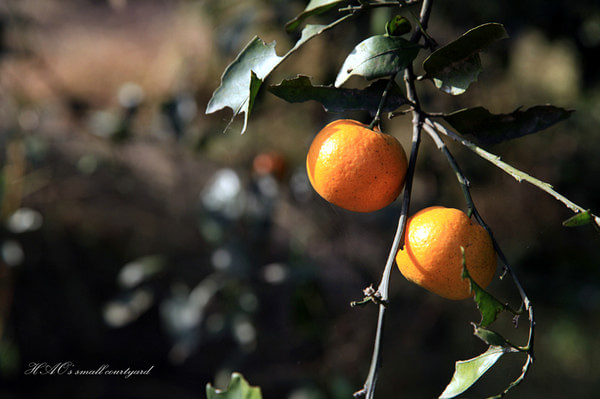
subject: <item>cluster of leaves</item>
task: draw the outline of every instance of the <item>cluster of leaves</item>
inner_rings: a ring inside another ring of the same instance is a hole
[[[405,17],[397,16],[386,27],[386,34],[372,36],[359,43],[350,53],[341,67],[333,85],[313,85],[309,76],[299,75],[269,87],[269,91],[291,103],[311,100],[318,101],[328,112],[341,112],[355,110],[364,110],[374,115],[377,111],[390,112],[410,103],[394,82],[381,109],[379,103],[385,83],[377,79],[394,77],[397,73],[412,63],[423,47],[402,37],[411,25]],[[232,121],[240,114],[244,114],[242,133],[246,130],[248,118],[259,90],[266,79],[284,60],[310,40],[343,22],[369,7],[368,3],[363,2],[355,8],[348,7],[342,17],[327,25],[307,25],[302,29],[300,38],[292,48],[282,56],[277,55],[274,42],[266,44],[258,37],[252,39],[225,71],[220,85],[207,105],[206,112],[212,113],[229,107],[233,112]],[[482,70],[480,52],[497,41],[508,37],[506,30],[499,23],[487,23],[469,30],[459,38],[432,52],[422,63],[423,75],[418,78],[431,80],[439,89],[449,94],[458,95],[464,93],[472,83],[476,81]],[[571,111],[548,105],[541,105],[524,110],[519,109],[507,114],[493,114],[481,107],[458,110],[441,116],[460,133],[471,137],[483,144],[491,144],[537,132],[567,118]],[[303,13],[286,25],[288,30],[296,29],[306,17],[323,13],[334,7],[346,2],[338,0],[312,0]],[[378,80],[364,89],[342,88],[350,77],[359,75],[369,81]],[[427,46],[434,48],[438,45],[431,38]]]
[[[463,263],[462,278],[468,280],[474,295],[474,299],[481,314],[481,320],[478,324],[472,323],[475,335],[489,346],[485,352],[473,358],[456,362],[454,375],[446,388],[439,398],[444,399],[454,398],[467,390],[503,356],[508,353],[528,353],[528,360],[533,361],[531,341],[526,347],[517,346],[495,331],[488,328],[495,321],[499,314],[506,311],[511,313],[515,316],[514,321],[516,326],[519,315],[523,314],[523,309],[517,310],[512,309],[508,304],[503,303],[480,286],[473,280],[468,271],[464,255],[464,248],[461,248],[463,255]],[[527,369],[524,368],[523,374],[509,386],[505,393],[524,378]]]

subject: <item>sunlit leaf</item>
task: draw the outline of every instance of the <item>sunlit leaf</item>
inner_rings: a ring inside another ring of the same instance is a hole
[[[385,81],[378,81],[364,89],[355,89],[337,88],[330,86],[313,86],[309,77],[301,75],[295,78],[283,81],[277,85],[270,86],[269,89],[272,93],[289,102],[302,102],[310,100],[314,100],[322,104],[326,111],[331,112],[341,112],[353,110],[362,110],[369,111],[373,116],[376,112],[384,89],[387,84]],[[386,98],[386,101],[382,111],[387,112],[393,111],[402,105],[409,103],[397,85],[393,84]]]
[[[464,93],[471,83],[476,81],[481,70],[481,64],[479,53],[494,42],[508,37],[507,32],[501,24],[495,23],[486,23],[470,30],[454,41],[436,50],[424,61],[423,66],[426,73],[425,77],[433,80],[436,86],[443,91],[453,95],[458,95]]]
[[[255,37],[226,69],[221,80],[221,84],[214,93],[207,106],[206,113],[212,113],[227,107],[233,110],[232,121],[238,114],[245,113],[243,132],[245,131],[250,110],[263,79],[283,60],[275,52],[275,42],[266,45],[260,38]]]
[[[305,19],[309,17],[314,15],[318,15],[324,13],[332,8],[345,2],[348,0],[311,0],[303,12],[287,23],[285,27],[288,32],[295,30]]]
[[[244,133],[254,101],[265,78],[286,58],[309,40],[334,26],[335,22],[329,25],[307,25],[303,30],[300,38],[293,47],[283,56],[278,56],[275,51],[275,42],[265,44],[260,38],[256,37],[243,49],[237,57],[226,69],[221,79],[221,84],[215,91],[208,104],[205,112],[209,114],[229,107],[234,112],[228,127],[239,114],[244,114],[244,124],[240,133]]]
[[[493,144],[535,133],[568,118],[573,111],[549,105],[538,105],[525,110],[518,109],[508,114],[493,114],[483,107],[477,107],[464,109],[445,115],[444,118],[459,134],[468,135],[481,144]]]
[[[482,354],[474,358],[468,360],[458,361],[455,364],[455,371],[450,382],[443,392],[438,399],[448,399],[456,397],[468,389],[499,360],[500,357],[506,353],[515,351],[511,349],[492,345]]]
[[[338,74],[334,86],[339,87],[345,83],[352,75],[359,75],[369,80],[387,76],[392,76],[412,62],[420,50],[419,46],[400,37],[380,35],[376,35],[369,38],[358,44],[346,59]]]
[[[226,390],[215,389],[209,382],[206,387],[206,391],[207,399],[262,399],[261,391],[259,387],[251,387],[241,374],[233,372],[230,382]]]

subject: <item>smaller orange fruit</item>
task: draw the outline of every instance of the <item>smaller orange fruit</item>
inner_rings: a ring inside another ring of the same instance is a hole
[[[407,168],[407,159],[403,148],[399,141],[392,136],[370,129],[366,125],[354,120],[338,120],[326,125],[315,137],[307,154],[306,165],[309,179],[316,192],[331,203],[345,209],[358,212],[369,212],[381,209],[393,202],[401,192],[404,184]]]
[[[456,300],[472,297],[468,280],[462,278],[463,257],[461,247],[465,250],[466,267],[474,281],[483,288],[487,287],[492,280],[496,270],[497,260],[491,237],[482,226],[474,222],[461,210],[436,206],[419,211],[407,220],[404,248],[397,252],[396,261],[398,268],[407,279],[445,298]]]
[[[258,176],[272,175],[279,180],[282,180],[286,173],[286,161],[284,157],[281,153],[274,151],[270,151],[266,152],[262,152],[256,155],[253,160],[253,170]]]

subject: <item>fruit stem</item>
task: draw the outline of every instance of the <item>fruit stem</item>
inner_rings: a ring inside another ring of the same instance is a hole
[[[394,77],[390,77],[392,78],[389,78],[388,82],[383,92],[375,115],[374,118],[368,127],[368,128],[372,130],[375,126],[379,127],[380,121],[380,117],[381,111],[384,106],[389,92],[394,82]]]

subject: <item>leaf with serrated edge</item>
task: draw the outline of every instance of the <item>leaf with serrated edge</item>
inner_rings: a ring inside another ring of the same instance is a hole
[[[348,0],[311,0],[303,12],[287,23],[285,27],[288,32],[290,32],[294,30],[301,24],[303,20],[311,16],[321,14],[338,5],[347,1]]]
[[[511,349],[498,346],[490,346],[487,351],[476,357],[471,359],[455,362],[455,371],[450,382],[443,392],[438,399],[450,399],[459,395],[468,389],[499,360],[500,357],[506,353],[515,351]]]
[[[495,23],[487,23],[471,29],[456,40],[434,51],[423,63],[423,67],[426,73],[424,77],[432,79],[438,88],[452,95],[458,95],[464,93],[470,84],[476,80],[481,70],[481,63],[478,53],[496,41],[508,37],[507,32],[501,24]]]
[[[241,374],[233,372],[230,382],[226,390],[215,389],[209,382],[206,387],[206,391],[207,399],[262,399],[261,391],[259,387],[251,387]]]
[[[227,107],[233,109],[233,115],[231,121],[240,113],[245,113],[244,124],[241,133],[245,131],[249,114],[254,98],[262,81],[282,60],[275,52],[275,42],[266,45],[260,38],[255,37],[226,69],[221,80],[221,85],[217,88],[209,102],[206,109],[207,114],[212,113]]]
[[[402,38],[382,35],[377,35],[369,38],[358,44],[349,55],[341,68],[335,81],[335,87],[339,87],[345,83],[352,75],[359,75],[369,80],[387,76],[392,76],[396,73],[410,64],[418,54],[421,47]]]
[[[445,120],[460,134],[469,136],[481,144],[493,144],[535,133],[548,128],[555,124],[568,118],[573,111],[549,105],[538,105],[524,110],[518,109],[508,114],[493,114],[483,107],[476,107],[459,110],[444,116]]]
[[[381,80],[376,82],[364,89],[355,89],[337,88],[330,86],[313,86],[308,76],[300,75],[295,78],[283,81],[279,84],[270,86],[269,91],[281,98],[289,102],[302,102],[312,100],[316,101],[322,104],[326,111],[331,112],[343,112],[353,110],[364,110],[370,112],[372,116],[376,113],[380,102],[382,93],[388,82]],[[400,90],[398,86],[393,84],[387,95],[385,104],[381,111],[386,112],[390,112],[409,102]]]
[[[295,45],[282,58],[275,53],[275,42],[265,44],[259,37],[255,37],[226,69],[221,79],[221,84],[215,91],[207,106],[205,113],[209,114],[228,107],[234,111],[226,130],[238,114],[244,113],[244,122],[241,133],[245,132],[249,115],[256,96],[264,80],[280,63],[301,46],[314,37],[324,32],[336,23],[328,25],[307,25],[302,31],[301,37]]]

